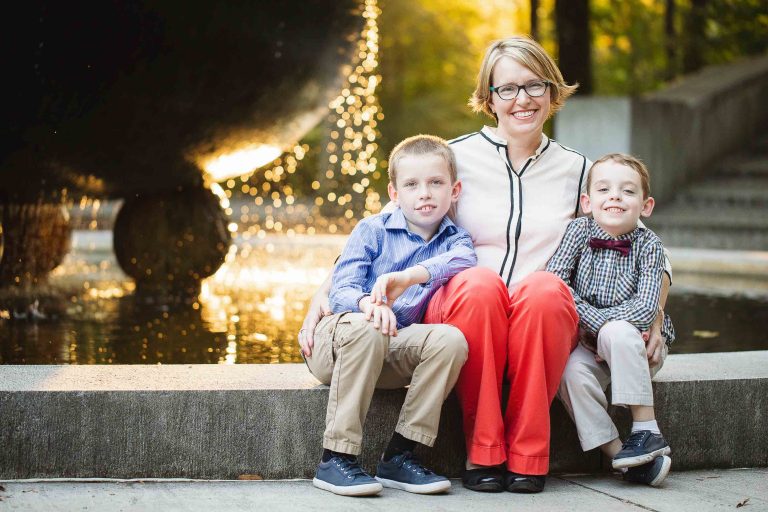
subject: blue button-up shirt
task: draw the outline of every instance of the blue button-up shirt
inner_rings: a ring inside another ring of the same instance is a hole
[[[425,283],[409,287],[391,306],[397,319],[398,329],[421,321],[429,301],[438,288],[459,272],[476,265],[477,260],[469,233],[456,225],[445,216],[436,233],[428,242],[408,230],[406,219],[398,207],[394,212],[375,215],[361,220],[351,234],[334,270],[329,298],[333,314],[349,311],[360,312],[359,301],[370,293],[377,278],[385,273],[401,271],[418,264],[426,268],[431,278]]]

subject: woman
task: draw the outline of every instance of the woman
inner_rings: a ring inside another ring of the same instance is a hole
[[[542,270],[558,246],[567,225],[577,214],[579,195],[589,162],[583,155],[562,146],[542,134],[544,123],[577,88],[566,83],[555,63],[539,44],[526,37],[514,37],[496,41],[487,48],[470,103],[475,112],[482,112],[496,119],[496,126],[457,138],[452,142],[463,187],[456,214],[456,223],[471,232],[480,266],[462,272],[441,288],[430,301],[423,323],[449,323],[462,330],[467,340],[470,352],[455,389],[462,409],[467,455],[463,486],[480,491],[541,492],[548,472],[550,429],[549,409],[569,355],[576,342],[578,318],[569,289],[559,278]],[[311,334],[318,319],[327,313],[327,283],[316,294],[298,338],[304,351],[311,350]],[[506,377],[511,389],[503,415],[500,390]]]

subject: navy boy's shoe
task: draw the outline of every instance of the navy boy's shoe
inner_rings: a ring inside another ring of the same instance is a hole
[[[418,494],[433,494],[447,491],[451,486],[450,481],[445,477],[436,474],[422,465],[409,450],[393,457],[388,461],[380,460],[377,467],[376,480],[385,487],[399,489]]]
[[[655,487],[661,484],[668,474],[671,467],[671,459],[667,456],[661,456],[656,458],[651,462],[638,466],[629,468],[622,477],[625,481],[649,485]]]
[[[615,469],[625,468],[637,466],[648,463],[660,456],[671,454],[671,449],[661,434],[655,434],[648,430],[639,430],[631,433],[628,439],[624,442],[621,451],[613,458],[612,467]]]
[[[350,459],[336,455],[326,462],[319,462],[313,482],[315,487],[345,496],[362,496],[375,495],[382,491],[382,485],[362,469],[356,459]]]

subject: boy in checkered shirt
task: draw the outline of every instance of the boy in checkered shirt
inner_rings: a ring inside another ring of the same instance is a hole
[[[596,161],[590,169],[587,181],[587,193],[581,196],[581,209],[592,217],[579,217],[569,224],[560,246],[547,265],[547,270],[556,274],[570,286],[580,318],[580,343],[570,356],[560,386],[559,395],[576,425],[581,445],[584,451],[599,447],[612,459],[612,467],[623,471],[625,480],[657,486],[665,479],[671,465],[670,447],[661,434],[655,419],[651,379],[661,367],[675,334],[669,317],[660,310],[659,302],[665,265],[664,249],[658,236],[638,223],[640,216],[649,217],[654,207],[654,199],[650,197],[649,174],[643,163],[628,154],[609,154]],[[630,408],[633,419],[632,433],[624,443],[620,441],[618,431],[608,415],[605,389],[612,382],[611,403]],[[664,318],[661,331],[666,343],[648,343],[650,326],[660,312]]]

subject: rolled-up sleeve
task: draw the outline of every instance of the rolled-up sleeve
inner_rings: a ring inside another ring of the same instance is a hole
[[[460,272],[469,268],[474,267],[477,263],[477,258],[471,238],[468,232],[462,229],[458,228],[457,233],[450,238],[447,251],[419,263],[419,265],[424,267],[430,273],[430,279],[421,285],[426,288],[435,288],[444,285],[447,281]]]
[[[338,264],[334,270],[329,298],[329,303],[332,311],[336,313],[346,311],[359,312],[359,302],[367,293],[364,289],[365,283],[373,261],[379,252],[378,241],[376,235],[366,223],[359,223],[351,233],[343,251]]]

